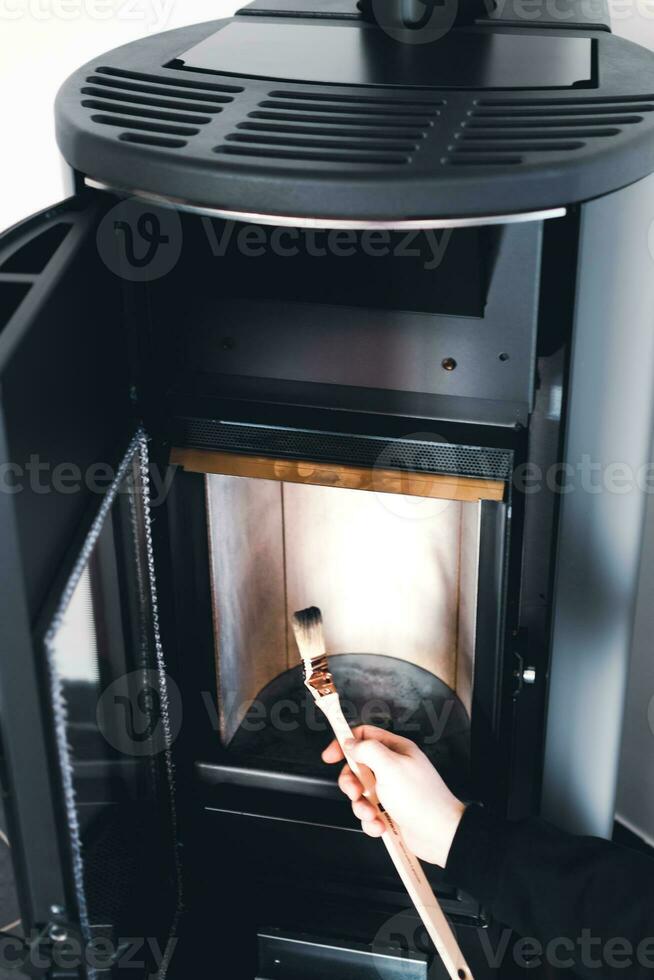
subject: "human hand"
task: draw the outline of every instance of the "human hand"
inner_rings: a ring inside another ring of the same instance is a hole
[[[355,740],[346,744],[347,758],[358,765],[367,766],[375,776],[377,794],[382,805],[399,827],[407,845],[415,855],[426,862],[445,867],[453,840],[466,807],[450,791],[425,754],[411,740],[369,725],[365,725],[354,730]],[[372,837],[380,837],[387,830],[375,807],[365,798],[363,785],[347,763],[339,776],[339,787],[351,801],[354,814],[361,821],[364,832]],[[344,759],[344,753],[335,739],[322,754],[323,761],[332,765]]]

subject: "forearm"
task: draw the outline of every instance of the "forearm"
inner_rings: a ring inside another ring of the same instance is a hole
[[[599,977],[623,976],[637,977],[654,975],[654,887],[654,860],[598,839],[571,837],[540,821],[511,823],[494,818],[477,806],[467,809],[453,842],[445,872],[452,883],[483,902],[495,919],[525,938],[536,939],[542,947],[544,959],[573,962],[580,976]]]

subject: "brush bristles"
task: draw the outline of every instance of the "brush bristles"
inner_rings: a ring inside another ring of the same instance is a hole
[[[322,612],[316,607],[311,607],[295,613],[292,619],[293,628],[300,654],[307,667],[313,661],[325,655],[326,651],[324,639]]]
[[[311,607],[294,614],[292,623],[298,647],[302,658],[306,683],[316,699],[322,698],[335,693],[334,683],[329,668],[324,638],[322,614],[319,608]]]

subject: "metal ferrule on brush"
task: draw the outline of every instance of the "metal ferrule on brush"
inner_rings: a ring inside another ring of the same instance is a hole
[[[322,612],[316,607],[311,607],[295,614],[292,621],[293,628],[304,667],[305,683],[316,700],[336,694],[336,688],[329,668],[323,629]]]
[[[303,660],[305,675],[305,683],[318,699],[336,693],[336,689],[333,678],[329,670],[327,654],[310,661],[310,673],[309,670],[309,663]]]

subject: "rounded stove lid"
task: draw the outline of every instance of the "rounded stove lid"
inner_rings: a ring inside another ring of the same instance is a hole
[[[180,207],[190,207],[244,220],[324,226],[435,226],[456,219],[506,220],[506,216],[543,217],[545,212],[608,193],[654,172],[654,54],[602,30],[527,29],[495,25],[457,27],[427,44],[403,44],[358,17],[239,16],[230,20],[197,25],[138,41],[95,59],[72,76],[61,89],[56,102],[57,140],[67,163],[94,183]]]

